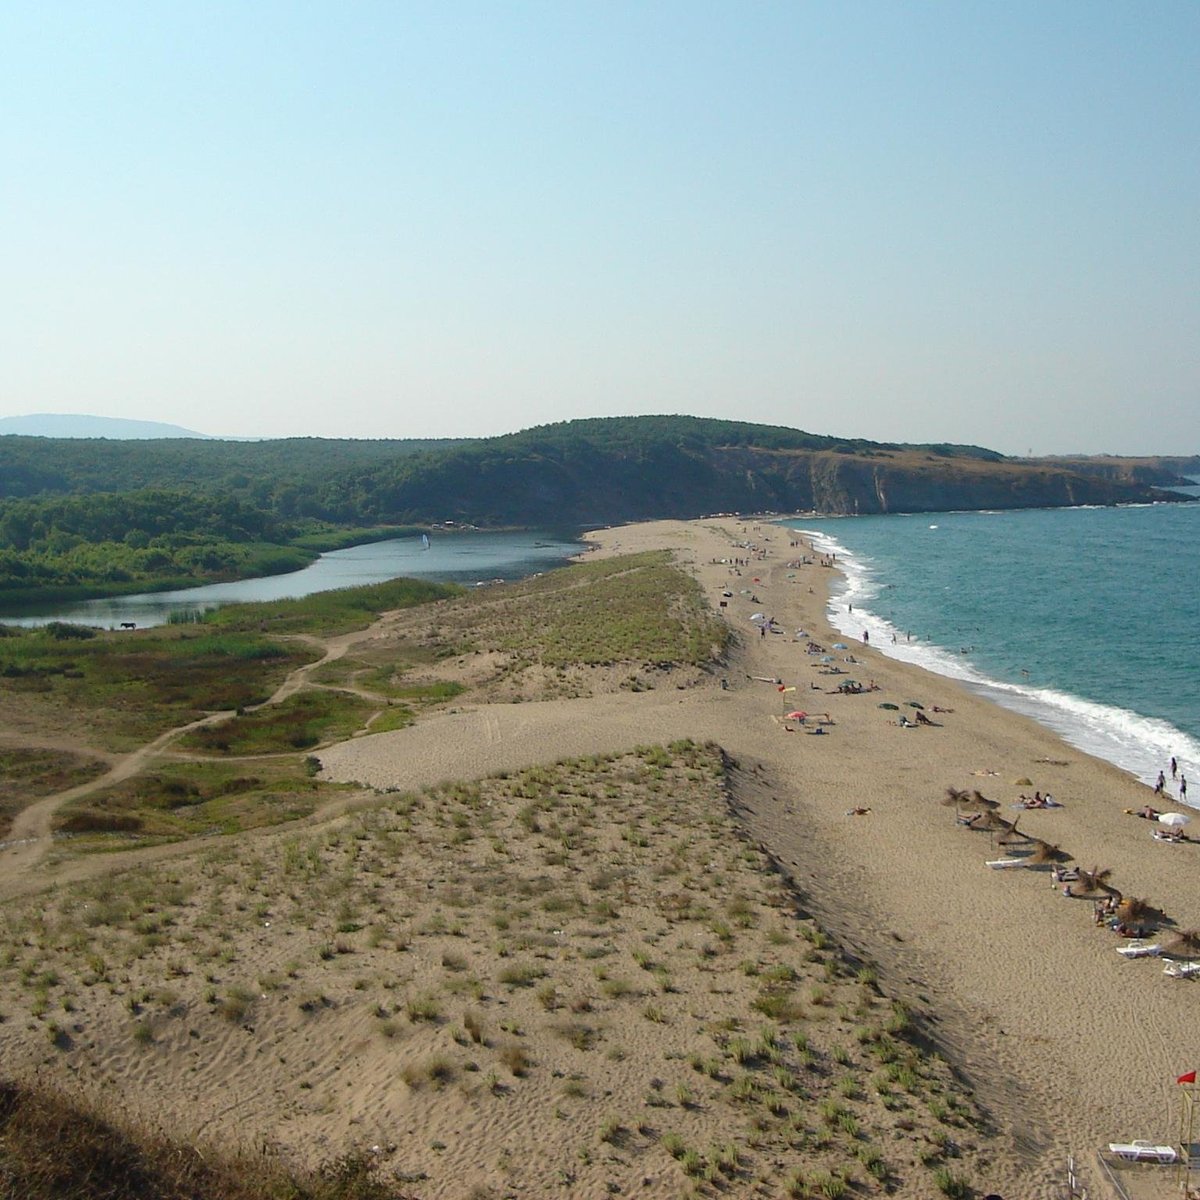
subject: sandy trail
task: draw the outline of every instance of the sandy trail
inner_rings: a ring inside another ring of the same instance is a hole
[[[134,751],[121,755],[96,751],[81,740],[67,737],[27,737],[16,733],[0,734],[0,742],[23,746],[36,746],[105,759],[113,764],[107,772],[85,783],[45,796],[22,810],[15,818],[8,836],[0,845],[0,895],[9,898],[45,886],[51,880],[38,872],[53,843],[51,834],[54,815],[64,806],[138,774],[156,758],[169,755],[171,745],[192,731],[231,719],[233,710],[212,713],[169,730]],[[307,687],[325,686],[310,683],[309,676],[318,667],[343,656],[354,646],[377,637],[389,620],[385,616],[368,628],[324,640],[304,634],[295,639],[321,648],[323,657],[290,672],[268,700],[247,710],[254,711],[278,704]],[[106,872],[128,858],[151,854],[151,849],[91,861],[89,865],[77,863],[64,872],[56,872],[54,880],[86,878]],[[187,844],[157,848],[155,859],[189,850]],[[385,705],[385,699],[355,688],[326,688],[347,691]],[[211,756],[171,753],[173,761],[206,761]],[[337,804],[321,810],[325,817],[345,806]],[[287,755],[246,757],[242,762],[264,757],[291,757]],[[224,757],[219,761],[238,761]]]

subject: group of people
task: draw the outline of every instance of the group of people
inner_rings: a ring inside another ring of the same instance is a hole
[[[1169,766],[1171,778],[1177,785],[1179,801],[1185,804],[1187,799],[1187,783],[1186,776],[1180,771],[1176,757],[1171,756]],[[1166,775],[1164,770],[1160,770],[1154,788],[1155,795],[1161,796],[1166,794]]]
[[[1024,793],[1020,794],[1018,802],[1021,807],[1028,809],[1036,809],[1062,807],[1049,793],[1043,796],[1039,791],[1035,791],[1033,797],[1028,797]]]

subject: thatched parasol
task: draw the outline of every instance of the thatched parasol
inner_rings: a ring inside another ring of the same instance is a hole
[[[1080,898],[1096,899],[1107,897],[1115,898],[1119,902],[1122,898],[1122,893],[1110,884],[1111,869],[1094,866],[1089,870],[1080,870],[1078,879],[1069,885],[1069,895]]]
[[[994,814],[989,814],[1004,830],[996,839],[999,845],[1019,845],[1026,844],[1038,840],[1018,829],[1019,817],[1012,823],[1003,820]]]
[[[1027,777],[1020,777],[1020,778],[1013,780],[1013,786],[1032,786],[1032,780]]]
[[[1161,946],[1161,953],[1163,957],[1179,959],[1200,959],[1200,930],[1189,930],[1181,932]]]
[[[1074,857],[1059,847],[1040,839],[1033,839],[1034,847],[1033,851],[1027,860],[1028,865],[1048,865],[1070,862]]]
[[[967,806],[977,808],[983,810],[994,810],[1000,808],[1000,804],[984,796],[977,790],[972,790]]]
[[[967,792],[951,786],[946,788],[944,796],[940,803],[944,806],[960,807],[967,801],[968,797]]]
[[[1127,926],[1134,926],[1144,929],[1156,928],[1168,921],[1165,913],[1150,904],[1148,900],[1131,896],[1122,898],[1116,909],[1116,915],[1119,921]]]

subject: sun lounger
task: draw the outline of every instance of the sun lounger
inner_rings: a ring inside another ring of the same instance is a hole
[[[1191,978],[1200,975],[1200,961],[1169,961],[1164,967],[1164,974],[1174,978]]]
[[[1015,857],[996,860],[988,860],[986,865],[993,869],[1005,869],[1023,866],[1027,863],[1027,858]]]
[[[1118,953],[1127,958],[1134,958],[1152,956],[1157,956],[1161,951],[1160,944],[1150,939],[1135,939],[1116,948]]]
[[[1136,1162],[1154,1162],[1168,1164],[1177,1161],[1178,1153],[1173,1146],[1158,1145],[1148,1141],[1138,1140],[1128,1143],[1110,1143],[1109,1148],[1112,1153],[1127,1161]]]

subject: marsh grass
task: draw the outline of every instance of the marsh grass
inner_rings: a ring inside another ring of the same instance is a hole
[[[266,700],[288,672],[320,656],[312,646],[282,645],[252,631],[220,633],[200,627],[163,627],[139,632],[136,638],[103,633],[85,642],[61,642],[35,629],[0,639],[0,672],[5,692],[14,695],[53,724],[65,723],[52,715],[61,712],[73,727],[85,722],[95,743],[110,749],[128,749],[206,713],[244,708]]]
[[[73,850],[106,850],[116,839],[110,835],[134,833],[149,841],[171,841],[218,832],[228,834],[302,818],[311,814],[320,800],[348,790],[340,785],[318,783],[310,778],[300,762],[288,759],[274,759],[256,763],[181,762],[146,772],[97,791],[60,809],[55,821],[56,831],[92,835],[72,843]]]
[[[180,740],[179,745],[203,752],[236,755],[262,755],[310,749],[326,742],[343,739],[362,727],[378,706],[355,695],[321,690],[304,690],[286,698],[281,702],[233,717],[218,724],[205,726],[193,731]]]
[[[412,608],[459,595],[463,590],[455,585],[433,583],[412,579],[398,579],[378,584],[323,592],[298,599],[227,605],[206,614],[205,624],[221,630],[238,631],[258,630],[274,634],[319,634],[329,636],[365,628],[382,613],[397,609]]]
[[[29,804],[41,797],[72,788],[95,778],[107,769],[107,764],[100,760],[60,750],[36,748],[0,747],[0,841],[11,828],[12,819]]]

